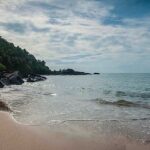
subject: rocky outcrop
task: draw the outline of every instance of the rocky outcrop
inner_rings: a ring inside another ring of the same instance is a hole
[[[20,85],[24,83],[24,81],[19,72],[20,71],[16,71],[12,73],[0,72],[0,88],[2,88],[6,85]],[[34,82],[43,81],[47,79],[46,77],[36,74],[32,74],[28,75],[28,76],[26,81],[29,82]]]
[[[47,79],[46,77],[40,75],[34,74],[30,74],[29,76],[28,74],[27,82],[34,82],[43,81]]]
[[[15,85],[20,85],[24,83],[24,82],[19,72],[20,71],[16,71],[12,73],[8,73],[4,74],[4,78],[6,79],[6,84]]]
[[[20,85],[24,83],[24,82],[19,72],[17,71],[16,71],[12,73],[1,73],[0,78],[0,87],[2,88],[6,85]]]

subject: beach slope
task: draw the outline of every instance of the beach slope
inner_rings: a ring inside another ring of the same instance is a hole
[[[46,132],[38,132],[38,130],[33,127],[20,124],[19,124],[13,120],[9,113],[5,112],[0,112],[0,150],[101,150],[148,150],[150,149],[150,145],[146,145],[138,144],[135,142],[130,142],[126,139],[122,137],[110,139],[109,138],[93,139],[89,139],[66,136],[62,134]]]

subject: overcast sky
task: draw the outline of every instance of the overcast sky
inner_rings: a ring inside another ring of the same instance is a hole
[[[39,59],[44,59],[49,67],[52,69],[66,68],[70,67],[79,70],[90,72],[134,72],[150,72],[150,0],[0,0],[0,35],[8,40],[23,48],[25,48]]]

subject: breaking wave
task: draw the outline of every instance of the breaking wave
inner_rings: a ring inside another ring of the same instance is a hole
[[[143,93],[137,92],[127,92],[121,91],[117,91],[115,94],[116,97],[126,96],[133,97],[148,98],[150,98],[150,92],[141,92]]]
[[[120,106],[129,107],[139,107],[143,108],[150,109],[150,105],[142,104],[135,103],[130,101],[124,100],[119,100],[111,102],[112,101],[108,101],[101,99],[96,99],[96,101],[100,104],[108,105],[112,105],[122,107]]]

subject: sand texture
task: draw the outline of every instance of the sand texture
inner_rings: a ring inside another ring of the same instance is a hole
[[[37,128],[32,127],[23,125],[17,123],[10,117],[9,113],[4,112],[0,112],[0,150],[150,150],[150,145],[145,145],[139,144],[135,142],[132,142],[123,137],[118,137],[114,138],[108,137],[110,138],[102,138],[96,139],[82,138],[72,137],[57,133],[52,133],[49,131],[45,132],[44,130],[42,133],[41,128],[39,133],[37,129]]]

